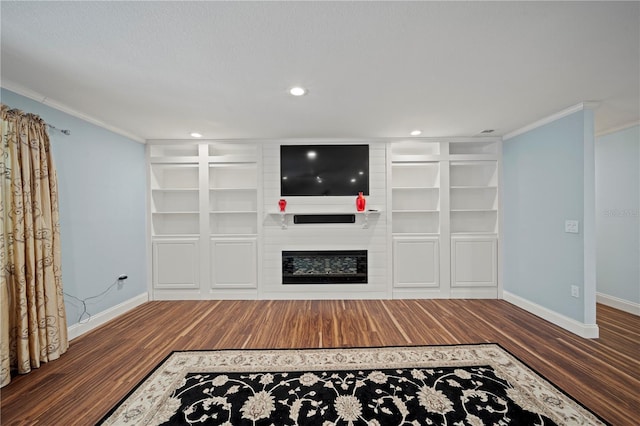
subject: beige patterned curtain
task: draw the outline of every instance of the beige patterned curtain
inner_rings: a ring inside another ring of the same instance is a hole
[[[0,229],[2,233],[0,240],[1,311],[0,334],[0,387],[8,384],[11,378],[11,372],[26,373],[46,362],[59,358],[68,348],[67,327],[62,285],[57,183],[55,170],[50,153],[50,144],[46,124],[40,117],[17,110],[12,110],[2,105],[1,113],[2,139],[0,146]]]

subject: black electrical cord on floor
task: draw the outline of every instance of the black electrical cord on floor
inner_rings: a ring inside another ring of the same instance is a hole
[[[121,279],[116,279],[108,288],[101,293],[97,295],[82,299],[64,292],[63,291],[64,295],[74,299],[82,303],[83,310],[78,319],[78,324],[83,324],[87,323],[90,319],[92,315],[88,312],[86,302],[90,300],[98,298],[103,296],[117,284]],[[87,314],[87,318],[83,321],[82,318]]]

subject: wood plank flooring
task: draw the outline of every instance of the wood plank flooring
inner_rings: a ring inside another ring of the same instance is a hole
[[[46,364],[29,374],[13,378],[11,384],[1,390],[0,424],[5,425],[93,425],[173,350],[233,348],[297,348],[420,345],[497,342],[565,391],[614,425],[637,425],[640,417],[640,318],[602,305],[598,305],[599,339],[588,340],[575,336],[504,301],[494,300],[371,300],[367,301],[179,301],[146,303],[97,329],[72,341],[69,351],[60,359]]]

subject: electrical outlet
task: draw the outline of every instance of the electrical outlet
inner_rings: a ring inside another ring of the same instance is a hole
[[[122,274],[118,276],[117,281],[118,285],[117,286],[119,290],[123,288],[125,281],[128,277],[126,274]]]
[[[579,298],[579,296],[580,290],[578,286],[574,285],[572,285],[571,288],[571,296],[575,298]]]
[[[565,223],[565,232],[568,233],[579,233],[579,222],[576,220],[566,220]]]

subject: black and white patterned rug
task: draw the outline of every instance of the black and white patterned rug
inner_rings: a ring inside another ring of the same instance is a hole
[[[496,344],[477,345],[289,350],[231,350],[174,352],[160,365],[100,422],[105,425],[442,425],[462,426],[500,425],[600,425],[607,424]]]

